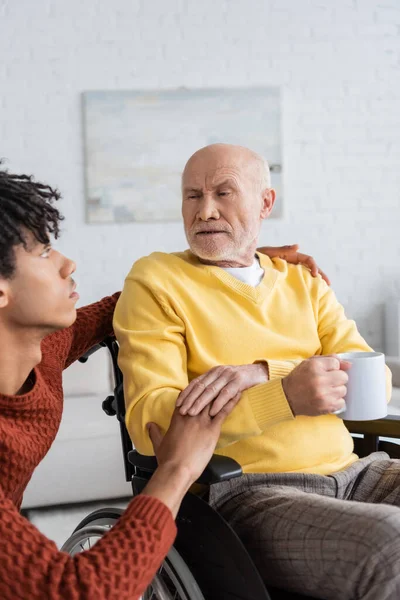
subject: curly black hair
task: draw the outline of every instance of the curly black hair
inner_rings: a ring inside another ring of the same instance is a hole
[[[59,200],[61,196],[58,190],[45,184],[34,181],[32,176],[11,174],[6,170],[0,168],[0,277],[11,279],[15,271],[16,265],[14,247],[22,244],[27,250],[27,242],[24,236],[24,231],[29,230],[41,244],[50,244],[50,234],[57,238],[60,233],[59,223],[63,218],[58,209],[52,206],[53,202]]]

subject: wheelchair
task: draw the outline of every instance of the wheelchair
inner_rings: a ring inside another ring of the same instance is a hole
[[[176,520],[178,532],[176,540],[150,585],[140,600],[312,600],[307,596],[266,587],[249,554],[232,527],[200,496],[189,492],[184,498]],[[106,346],[111,355],[115,386],[113,394],[105,399],[102,408],[108,416],[116,416],[119,423],[126,480],[132,484],[133,495],[140,494],[157,466],[156,458],[141,455],[134,449],[125,425],[125,407],[122,374],[118,366],[118,342],[110,337],[88,351],[79,361],[86,362],[92,353]],[[355,452],[361,457],[380,449],[395,458],[400,458],[400,445],[380,438],[400,438],[400,417],[390,416],[384,419],[367,422],[345,422],[349,430],[354,435]],[[91,513],[80,522],[61,550],[73,555],[88,549],[116,523],[124,510],[115,508],[102,508]],[[241,476],[243,470],[235,460],[215,454],[197,482],[207,486]]]

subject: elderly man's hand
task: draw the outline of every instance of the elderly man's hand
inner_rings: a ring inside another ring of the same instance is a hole
[[[298,252],[299,247],[297,243],[292,245],[287,245],[279,247],[262,247],[258,248],[258,251],[269,256],[269,258],[274,258],[276,257],[281,258],[292,264],[300,264],[308,268],[313,276],[316,277],[319,273],[329,286],[330,285],[330,281],[326,274],[319,268],[313,257],[302,253]]]
[[[266,364],[262,363],[234,366],[218,366],[193,380],[181,393],[177,401],[177,407],[180,407],[180,413],[183,415],[187,414],[193,416],[199,414],[207,405],[212,404],[209,412],[210,416],[215,416],[232,400],[234,403],[239,401],[243,391],[254,386],[268,381],[268,369]]]
[[[345,407],[344,397],[347,390],[346,386],[348,379],[347,371],[351,368],[351,363],[341,360],[336,355],[313,357],[303,361],[287,376],[281,381],[286,396],[294,415],[316,416],[337,412]]]

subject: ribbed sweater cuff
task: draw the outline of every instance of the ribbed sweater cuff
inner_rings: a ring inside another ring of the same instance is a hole
[[[128,507],[126,512],[132,512],[133,517],[150,521],[156,527],[161,530],[168,530],[171,534],[176,535],[176,525],[170,510],[165,504],[156,498],[144,494],[140,494],[132,500]]]
[[[291,410],[283,390],[281,378],[276,378],[266,383],[249,388],[246,392],[255,417],[259,426],[262,431],[267,427],[275,424],[283,420],[294,419],[294,416]]]
[[[288,361],[272,360],[267,360],[268,369],[269,375],[270,380],[277,378],[282,378],[287,376],[301,361],[299,360]]]

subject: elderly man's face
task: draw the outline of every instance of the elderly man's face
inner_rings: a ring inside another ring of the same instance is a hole
[[[182,209],[185,231],[189,245],[193,253],[205,262],[222,266],[246,266],[253,262],[261,222],[270,212],[275,196],[273,190],[262,190],[260,175],[259,164],[235,148],[227,146],[220,149],[206,148],[195,154],[189,161],[183,174],[182,185],[183,200]]]

